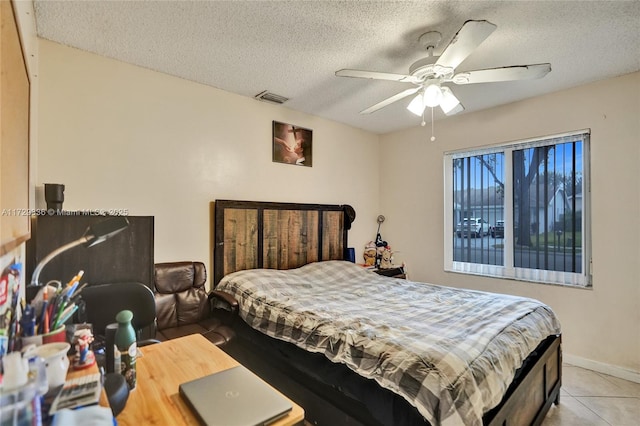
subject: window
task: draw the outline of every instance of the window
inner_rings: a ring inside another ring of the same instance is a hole
[[[541,282],[585,286],[590,286],[590,265],[588,212],[588,171],[589,131],[574,133],[486,148],[473,151],[446,153],[445,161],[445,270]]]

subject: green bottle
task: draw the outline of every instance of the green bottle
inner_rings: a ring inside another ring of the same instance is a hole
[[[116,316],[116,320],[118,324],[115,334],[115,344],[121,354],[120,359],[120,373],[124,376],[130,390],[134,390],[136,386],[136,357],[137,353],[136,334],[131,323],[134,314],[129,310],[122,310]]]

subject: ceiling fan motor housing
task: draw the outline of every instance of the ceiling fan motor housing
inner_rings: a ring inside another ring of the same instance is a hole
[[[423,82],[429,80],[434,79],[449,80],[453,77],[454,69],[452,68],[436,64],[438,57],[430,56],[414,62],[410,67],[409,70],[410,75],[417,78]]]

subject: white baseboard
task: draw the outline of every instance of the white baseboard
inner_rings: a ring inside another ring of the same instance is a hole
[[[563,353],[563,362],[575,366],[584,368],[619,378],[637,383],[640,383],[640,372],[625,369],[618,366],[591,360],[569,354]]]

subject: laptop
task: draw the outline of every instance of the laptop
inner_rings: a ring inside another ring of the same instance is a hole
[[[197,415],[202,423],[209,426],[250,426],[265,425],[287,415],[292,409],[291,403],[257,376],[246,368],[241,365],[188,382],[179,385],[179,392],[182,397]]]

